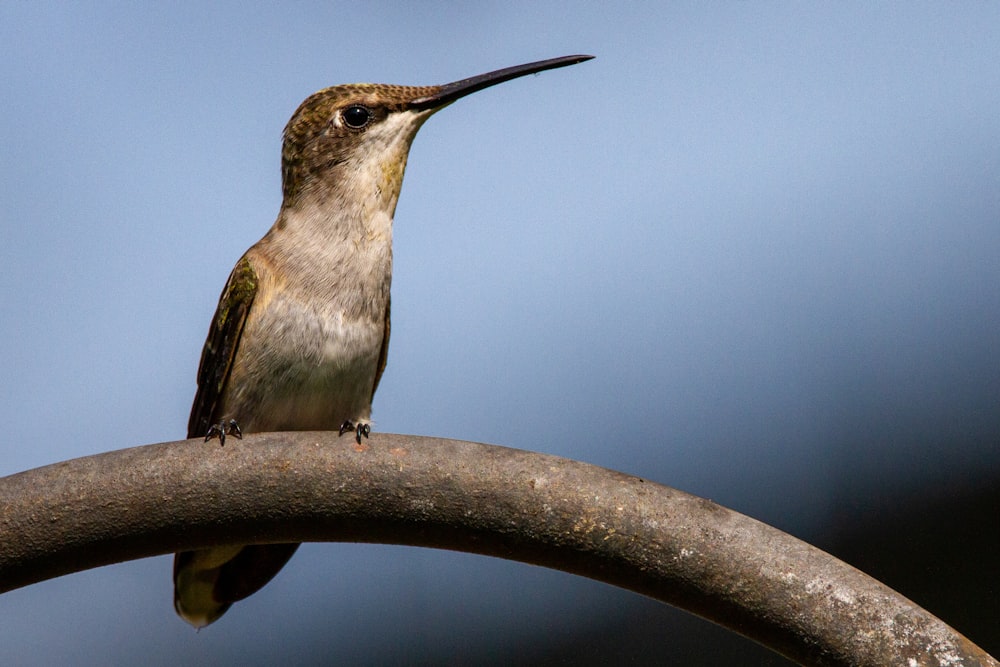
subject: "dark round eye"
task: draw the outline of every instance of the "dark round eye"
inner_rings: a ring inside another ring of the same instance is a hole
[[[342,109],[341,116],[345,124],[349,127],[355,129],[360,129],[369,124],[373,116],[372,111],[362,105],[353,105]]]

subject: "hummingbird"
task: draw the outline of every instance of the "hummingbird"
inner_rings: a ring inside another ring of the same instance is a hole
[[[358,444],[370,435],[372,399],[386,365],[389,338],[393,219],[411,143],[420,127],[431,115],[464,96],[512,79],[589,60],[594,56],[573,55],[524,64],[437,86],[408,86],[360,83],[334,86],[312,94],[296,110],[284,130],[281,158],[283,199],[272,228],[238,260],[222,292],[200,360],[195,397],[188,425],[188,438],[218,439],[223,446],[228,434],[240,439],[243,433],[290,430],[333,430],[351,434]],[[219,619],[233,603],[249,596],[267,584],[293,555],[299,544],[221,546],[175,554],[173,573],[175,611],[189,623],[199,629]]]

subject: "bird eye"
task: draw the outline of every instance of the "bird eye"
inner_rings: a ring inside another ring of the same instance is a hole
[[[349,127],[355,129],[359,129],[363,128],[370,123],[373,117],[372,111],[362,105],[353,105],[342,109],[341,116],[345,124]]]

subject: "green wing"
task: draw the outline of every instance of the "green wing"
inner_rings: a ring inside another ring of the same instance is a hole
[[[211,426],[220,420],[221,398],[227,382],[247,317],[258,289],[258,276],[245,255],[235,266],[222,293],[203,351],[198,372],[198,386],[188,425],[188,438],[205,437]]]
[[[387,298],[384,323],[384,333],[379,355],[372,391],[372,400],[374,399],[374,395],[387,364],[387,356],[390,333],[390,309],[391,301]]]

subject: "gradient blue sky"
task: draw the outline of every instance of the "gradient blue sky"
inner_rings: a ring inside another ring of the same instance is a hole
[[[415,141],[396,217],[392,346],[373,414],[377,430],[455,437],[548,452],[623,470],[706,496],[807,538],[819,536],[838,506],[876,490],[913,492],[998,479],[1000,427],[1000,5],[993,3],[665,4],[439,3],[374,8],[356,3],[298,3],[247,8],[242,4],[38,3],[0,3],[0,184],[3,276],[0,280],[1,474],[102,451],[184,437],[200,350],[219,292],[236,258],[270,227],[280,203],[278,160],[281,130],[298,103],[316,89],[343,82],[442,83],[504,66],[570,53],[595,53],[596,61],[507,83],[463,100],[429,120]],[[0,662],[7,664],[234,661],[267,664],[321,635],[342,660],[376,659],[454,642],[528,642],[612,615],[635,597],[565,575],[483,558],[392,547],[308,544],[274,583],[198,636],[173,616],[167,556],[85,572],[0,596]],[[409,628],[414,636],[386,639],[386,627]]]

